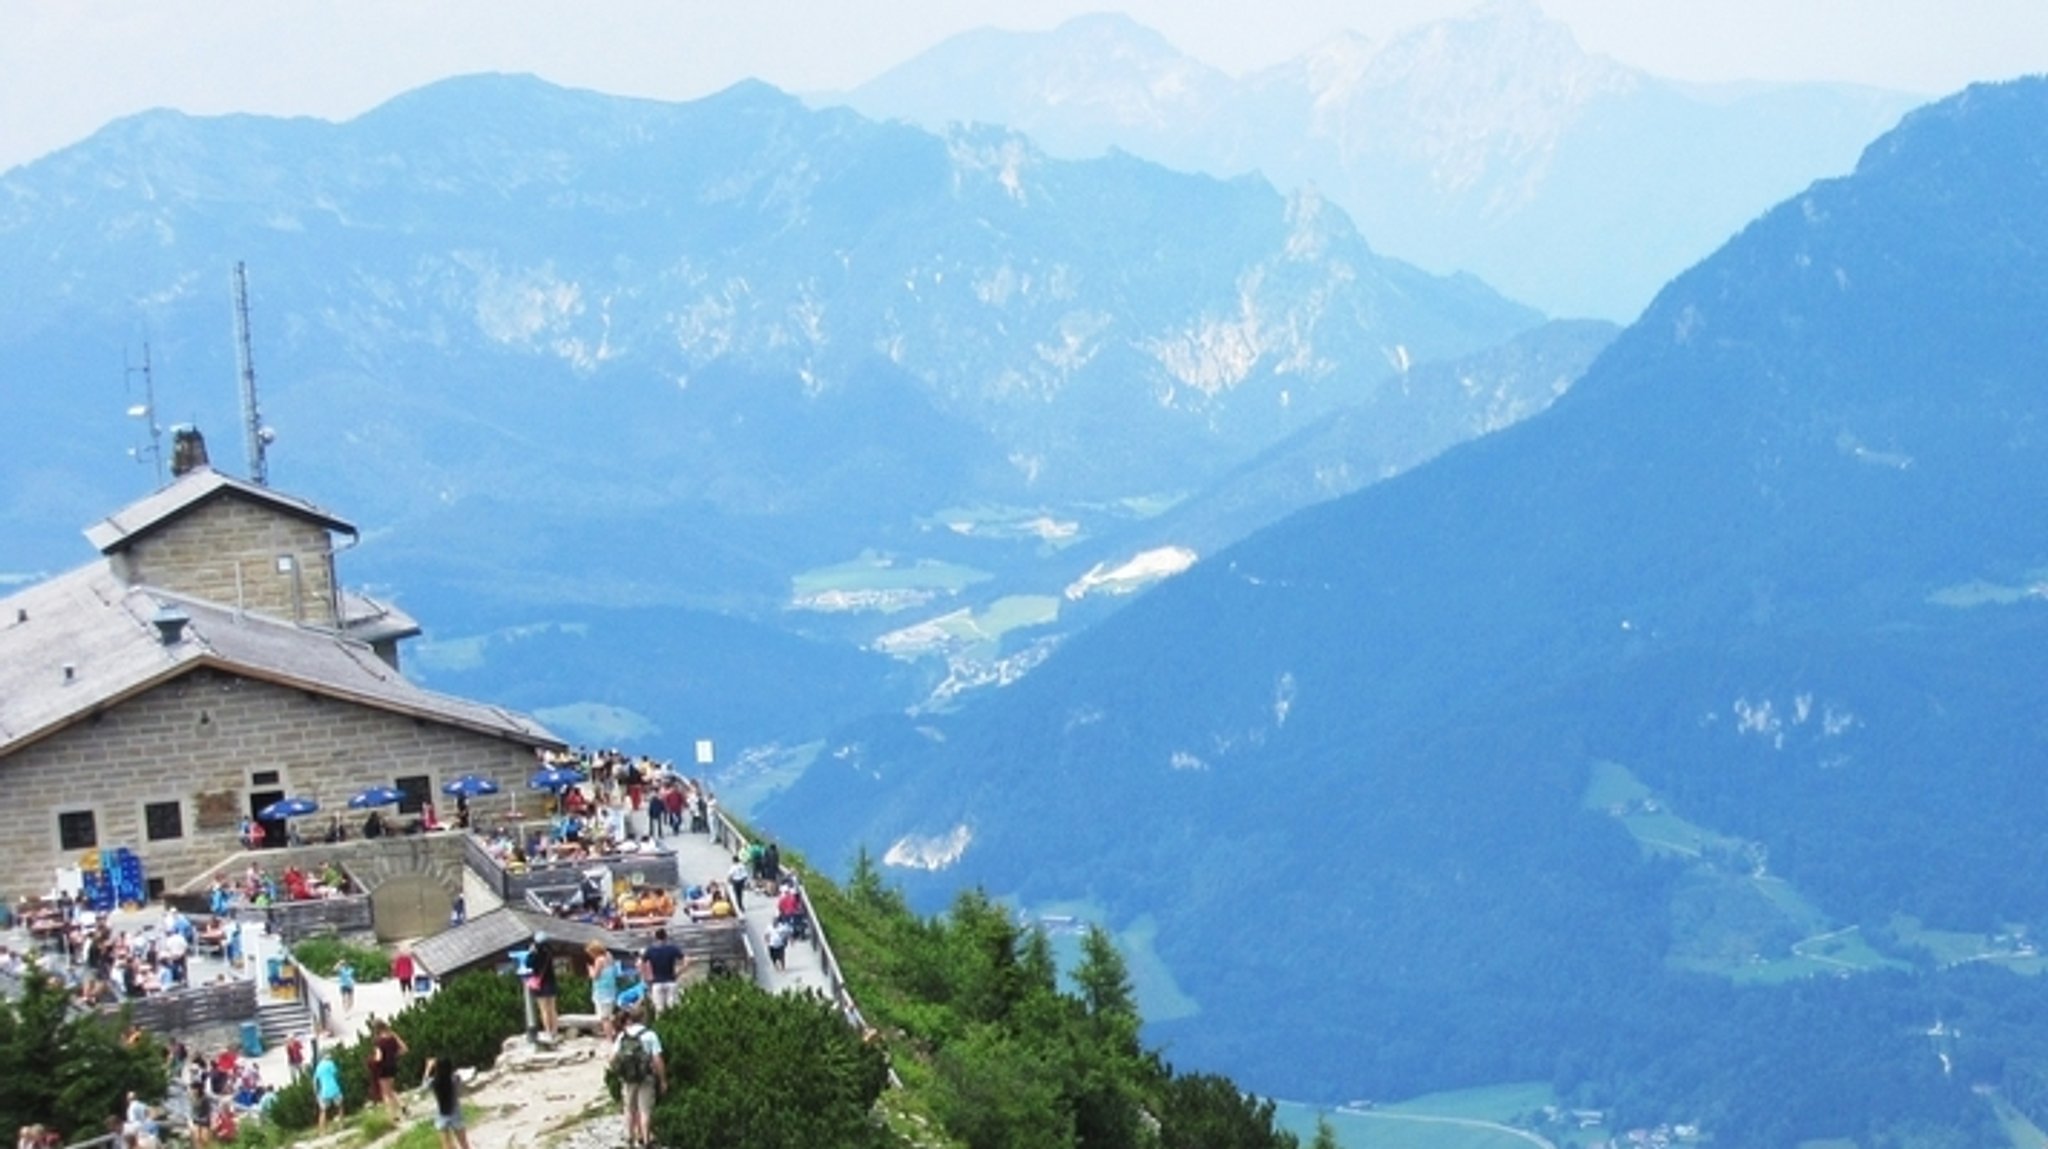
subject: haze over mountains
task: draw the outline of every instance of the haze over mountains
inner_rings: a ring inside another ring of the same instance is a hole
[[[2044,426],[2048,93],[2040,81],[1977,89],[1910,116],[1855,168],[1748,217],[1875,131],[1894,96],[1803,90],[1705,98],[1586,57],[1527,6],[1499,5],[1375,49],[1351,44],[1247,81],[1219,80],[1123,20],[1085,20],[1044,38],[970,37],[864,91],[926,100],[934,74],[1067,150],[1183,148],[1176,161],[1275,177],[1183,175],[1128,153],[1066,161],[1006,127],[922,132],[747,84],[691,105],[624,100],[496,75],[438,83],[348,123],[146,114],[0,179],[0,380],[18,450],[0,457],[0,575],[17,578],[80,560],[76,529],[147,488],[119,356],[152,342],[162,421],[198,420],[223,467],[238,469],[226,269],[249,261],[274,480],[367,528],[343,573],[397,594],[436,638],[408,665],[431,684],[533,710],[568,736],[681,754],[698,735],[802,778],[761,810],[768,826],[831,867],[870,847],[930,898],[963,884],[1108,922],[1140,958],[1159,1031],[1176,1061],[1324,1103],[1520,1079],[1630,1122],[1702,1121],[1722,1145],[2002,1143],[1986,1094],[2048,1122],[2048,1003],[2033,942],[2048,923],[2040,775]],[[1436,276],[1382,253],[1462,242],[1558,299],[1624,299],[1733,233],[1628,328],[1553,319],[1470,276]],[[1097,594],[1191,560],[1191,569],[1134,601]],[[1365,173],[1388,179],[1365,196],[1356,227],[1339,190]],[[942,651],[910,667],[876,652]]]
[[[1375,248],[1439,271],[1464,270],[1555,315],[1631,320],[1665,281],[1707,253],[1755,214],[1813,179],[1845,171],[1861,148],[1922,97],[1820,84],[1706,89],[1667,81],[1581,51],[1566,24],[1547,18],[1534,0],[1492,0],[1457,18],[1426,24],[1382,42],[1342,36],[1297,59],[1245,77],[1230,76],[1182,53],[1157,33],[1120,15],[1082,16],[1048,32],[979,31],[955,37],[852,91],[833,96],[868,114],[940,127],[956,121],[1001,124],[1020,130],[1053,154],[1080,157],[1118,148],[1178,168],[1228,175],[1256,169],[1281,188],[1313,187],[1349,212]]]
[[[1853,176],[1819,183],[1776,207],[1667,288],[1554,408],[1388,482],[1299,514],[1214,557],[1071,642],[1023,682],[960,716],[850,727],[768,818],[802,839],[944,868],[929,883],[981,882],[1028,905],[1079,906],[1150,944],[1195,1013],[1159,1027],[1175,1059],[1226,1068],[1253,1087],[1341,1100],[1533,1078],[1632,1124],[1702,1120],[1727,1144],[1782,1145],[1835,1136],[1888,1145],[1937,1127],[1960,1144],[2006,1144],[1979,1087],[2042,1121],[2043,1000],[2033,942],[2048,923],[2039,651],[2047,630],[2048,348],[2037,331],[2048,302],[2048,80],[1973,89],[1915,114],[1868,149]]]
[[[713,667],[803,645],[700,618],[702,676],[728,686],[716,701],[650,691],[628,647],[685,608],[854,644],[959,608],[961,588],[1030,593],[1041,625],[1091,565],[1129,560],[1114,536],[1325,417],[1369,402],[1391,450],[1354,457],[1343,490],[1418,459],[1411,426],[1440,446],[1539,405],[1503,394],[1481,373],[1409,375],[1409,368],[1534,332],[1542,317],[1468,277],[1439,278],[1375,254],[1342,214],[1309,193],[1281,196],[1262,181],[1181,175],[1130,157],[1053,161],[1016,135],[984,128],[941,136],[803,105],[758,83],[677,105],[603,97],[515,77],[471,77],[429,86],[348,123],[149,113],[0,178],[0,259],[8,268],[0,366],[17,440],[37,447],[0,460],[11,573],[76,562],[78,528],[149,488],[151,473],[120,461],[143,436],[120,411],[143,396],[120,366],[152,344],[162,422],[194,420],[212,435],[217,463],[241,468],[226,273],[237,259],[251,266],[256,361],[277,484],[331,506],[373,532],[350,568],[454,635],[504,633],[417,664],[440,682],[539,707],[592,739],[641,730],[679,707],[722,722],[765,703]],[[897,705],[899,687],[847,690],[847,651],[818,654],[796,679],[853,707]],[[853,583],[812,593],[815,602],[880,598],[912,613],[792,611],[805,571],[851,562]],[[514,640],[562,665],[616,665],[614,680],[543,684],[506,674]],[[1326,484],[1195,534],[1216,545],[1296,507]],[[942,583],[872,591],[859,568],[915,574],[931,566]],[[766,719],[726,728],[742,744],[786,735]],[[584,728],[573,717],[602,709],[619,724]],[[857,678],[893,679],[880,659]]]

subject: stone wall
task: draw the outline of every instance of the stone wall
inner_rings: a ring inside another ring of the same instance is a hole
[[[465,772],[491,777],[511,795],[522,791],[533,763],[531,748],[512,741],[209,669],[194,670],[0,760],[0,839],[10,846],[0,857],[0,895],[11,897],[50,889],[55,868],[79,863],[79,851],[60,848],[60,815],[90,811],[99,849],[129,847],[143,859],[147,875],[173,890],[237,850],[238,823],[266,794],[314,797],[323,811],[300,823],[310,835],[325,826],[331,810],[357,825],[364,815],[344,810],[347,797],[372,785],[393,785],[398,778],[425,776],[433,789]],[[178,836],[150,840],[145,813],[158,806],[158,833],[174,828]],[[477,799],[480,815],[508,799]],[[174,809],[176,827],[163,823]]]
[[[393,876],[424,874],[436,880],[450,896],[465,887],[464,842],[467,836],[451,830],[425,834],[388,836],[376,839],[355,838],[339,843],[317,843],[242,853],[223,858],[174,887],[172,891],[196,897],[204,894],[215,874],[234,880],[239,878],[252,857],[273,873],[292,865],[309,872],[317,872],[331,861],[337,863],[364,892],[372,892]]]
[[[326,528],[228,492],[205,501],[131,542],[117,566],[127,581],[155,586],[208,601],[301,623],[329,627],[339,625],[331,537]]]

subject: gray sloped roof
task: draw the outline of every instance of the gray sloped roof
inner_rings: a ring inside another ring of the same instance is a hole
[[[560,746],[560,740],[530,718],[502,708],[425,690],[404,678],[361,641],[248,612],[240,612],[154,588],[125,586],[103,559],[0,600],[0,756],[163,681],[205,666],[536,746]],[[191,619],[180,642],[164,646],[150,620],[166,605],[174,605]]]
[[[638,934],[616,933],[588,924],[554,918],[548,915],[501,906],[415,944],[412,953],[436,977],[444,977],[496,959],[509,950],[527,947],[538,933],[545,933],[552,941],[580,951],[592,939],[619,953],[636,953],[648,944],[648,939]]]
[[[422,633],[419,623],[406,612],[394,605],[355,590],[343,589],[341,595],[342,630],[350,636],[366,642],[414,637]]]
[[[139,536],[201,502],[230,491],[325,528],[356,536],[357,528],[312,503],[207,468],[201,467],[182,475],[163,487],[84,530],[88,541],[104,554],[122,549]]]
[[[443,978],[497,958],[510,950],[524,947],[531,941],[533,930],[521,916],[501,908],[470,918],[462,924],[415,943],[412,948],[415,959],[424,969],[438,978]]]
[[[506,911],[515,915],[533,932],[546,932],[550,939],[580,950],[593,940],[618,953],[636,953],[651,943],[651,934],[622,931],[614,932],[597,925],[557,918],[530,910],[508,907]]]

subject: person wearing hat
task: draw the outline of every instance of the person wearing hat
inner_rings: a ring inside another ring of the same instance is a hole
[[[559,988],[556,977],[555,960],[547,934],[543,931],[536,931],[527,961],[527,985],[534,999],[539,1015],[540,1030],[550,1042],[556,1038],[558,1025],[558,998]]]

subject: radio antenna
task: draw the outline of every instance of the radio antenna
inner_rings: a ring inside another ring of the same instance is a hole
[[[162,451],[162,426],[157,422],[149,344],[146,340],[143,345],[142,361],[139,367],[126,364],[124,354],[124,375],[130,379],[138,373],[142,376],[144,391],[144,402],[130,406],[127,410],[128,417],[142,419],[149,445],[130,449],[128,454],[139,463],[147,461],[153,463],[158,487],[164,484],[164,463]]]
[[[236,261],[233,270],[233,297],[245,446],[250,480],[258,486],[268,486],[266,448],[275,438],[274,430],[262,423],[258,402],[250,332],[246,269],[244,262]]]

